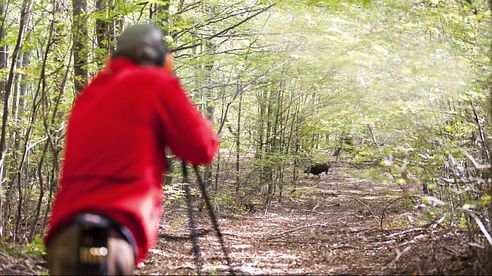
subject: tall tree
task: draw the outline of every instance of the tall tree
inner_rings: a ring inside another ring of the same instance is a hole
[[[111,4],[111,0],[96,0],[96,8],[98,15],[96,21],[96,32],[97,46],[102,54],[106,54],[110,52],[111,40],[110,29],[113,24],[109,24],[109,15]],[[95,56],[99,66],[102,66],[103,60],[102,56]]]
[[[4,0],[0,0],[0,19],[1,23],[0,28],[0,69],[3,69],[7,68],[7,43],[5,43],[4,38],[5,40],[6,25],[5,27],[6,22],[5,7],[5,2]],[[3,94],[5,90],[5,83],[4,78],[0,79],[0,95],[4,95]]]
[[[5,28],[4,28],[6,20],[5,19],[5,4],[4,0],[0,0],[0,18],[1,22],[0,31],[0,70],[7,68],[7,47],[4,43],[5,32]],[[2,184],[4,167],[3,158],[3,153],[0,161],[0,237],[4,236],[3,235],[3,219],[2,215],[3,199],[2,194],[3,186]],[[5,83],[3,79],[0,79],[0,95],[3,95],[5,92]]]
[[[88,77],[87,62],[87,42],[88,38],[87,15],[87,0],[72,0],[73,16],[72,22],[73,36],[73,45],[74,49],[73,53],[74,65],[74,86],[76,93],[80,92],[85,84]]]
[[[162,29],[165,35],[169,35],[169,30],[170,28],[169,23],[171,14],[170,13],[171,0],[163,0],[165,1],[160,1],[160,3],[152,4],[150,7],[150,17],[156,24],[158,26]]]
[[[492,118],[492,71],[488,79],[489,83],[488,82],[489,92],[489,119]],[[488,262],[487,273],[492,276],[492,246],[488,246]],[[492,162],[491,161],[488,177],[489,178],[488,185],[488,194],[489,198],[492,199]],[[489,229],[492,233],[492,200],[488,202],[488,213]],[[492,14],[492,0],[489,0],[489,9]],[[492,141],[489,137],[489,148],[492,148]],[[490,45],[490,53],[492,53],[492,39]],[[492,65],[492,55],[489,56]]]

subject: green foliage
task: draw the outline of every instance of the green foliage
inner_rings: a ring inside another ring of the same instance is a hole
[[[369,0],[345,0],[341,1],[333,0],[307,0],[295,1],[291,0],[287,1],[283,0],[285,1],[278,1],[278,3],[283,5],[288,6],[295,4],[301,6],[305,5],[312,6],[320,8],[325,8],[330,7],[335,8],[340,6],[341,5],[345,4],[356,5],[360,5],[365,7],[369,7],[373,1]]]
[[[0,252],[5,252],[10,255],[15,256],[29,255],[39,257],[46,256],[46,250],[43,241],[40,235],[36,235],[33,241],[29,243],[24,245],[18,244],[7,243],[7,237],[0,237]]]
[[[24,254],[32,255],[43,256],[47,254],[44,244],[43,240],[40,235],[36,235],[33,241],[24,246],[22,250]]]
[[[4,252],[10,255],[14,255],[18,252],[8,244],[4,242],[1,242],[0,245],[0,252]]]

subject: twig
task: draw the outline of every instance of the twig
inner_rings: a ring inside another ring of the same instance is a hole
[[[379,218],[375,215],[368,205],[367,205],[358,199],[356,198],[352,198],[356,201],[365,207],[372,215],[376,222],[376,223],[380,224]]]
[[[239,235],[227,232],[223,232],[223,235],[225,235],[238,238],[243,239],[250,239],[255,238],[255,236],[251,236]]]
[[[378,143],[376,138],[374,134],[371,126],[369,125],[371,124],[367,124],[367,127],[370,133],[374,144],[376,148],[380,148],[380,147],[379,143]]]
[[[176,236],[167,234],[160,234],[159,237],[168,240],[175,241],[184,240],[188,240],[190,239],[190,235],[180,235]],[[199,237],[200,237],[204,236],[213,231],[212,227],[208,229],[203,229],[197,230],[196,236]]]
[[[385,231],[383,226],[384,222],[384,218],[386,210],[394,203],[403,198],[404,197],[399,197],[395,199],[390,202],[389,203],[383,210],[381,214],[380,222],[380,226],[381,232],[383,232]]]
[[[484,130],[480,122],[480,119],[477,111],[474,105],[473,106],[473,102],[470,101],[470,104],[475,117],[475,122],[479,131],[481,142],[488,161],[490,162],[491,161],[490,154],[488,149],[486,140]]]
[[[330,240],[322,239],[318,239],[314,241],[293,241],[289,240],[289,241],[282,240],[278,240],[268,241],[268,244],[288,244],[292,245],[293,244],[306,245],[304,244],[313,245],[318,245],[321,243],[331,243],[334,241]],[[325,249],[332,250],[344,250],[349,249],[363,251],[367,250],[368,249],[363,249],[348,245],[340,245],[342,246],[328,247]],[[259,258],[254,256],[250,258]],[[264,257],[267,258],[271,258],[269,257]],[[243,258],[245,257],[240,257]]]
[[[303,229],[315,227],[323,227],[327,225],[329,223],[327,222],[320,224],[319,223],[315,224],[308,225],[299,227],[289,230],[278,233],[271,236],[263,239],[265,241],[276,238],[282,235],[298,231]]]
[[[387,236],[387,237],[391,238],[402,235],[412,232],[419,231],[423,231],[428,229],[424,228],[413,228],[411,229],[405,230],[401,232],[391,234]]]
[[[492,238],[483,224],[477,216],[471,211],[467,209],[462,209],[462,211],[472,217],[478,225],[480,229],[492,247]]]
[[[303,209],[297,209],[300,211],[306,212],[319,214],[324,215],[329,215],[333,213],[319,212],[321,211],[319,211]],[[334,204],[326,206],[324,207],[331,207],[340,206],[340,204],[336,203],[338,204]]]
[[[251,15],[239,22],[220,31],[219,32],[204,38],[203,40],[210,40],[223,34],[243,24],[253,18],[273,7],[276,4],[269,4],[271,5],[265,7],[265,8],[261,9],[257,12]],[[187,46],[185,45],[179,46],[175,48],[170,50],[171,52],[175,52],[192,48],[194,48],[203,44],[202,40],[200,42],[192,44]]]
[[[474,157],[469,154],[466,150],[462,150],[463,154],[471,161],[475,169],[479,170],[486,169],[490,169],[491,167],[491,165],[483,165],[478,163],[474,158]]]
[[[397,248],[396,249],[397,256],[395,258],[389,265],[391,266],[395,264],[402,256],[412,248],[411,246],[407,246],[406,248],[401,251]]]

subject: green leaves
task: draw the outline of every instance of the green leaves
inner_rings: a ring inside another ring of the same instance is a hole
[[[327,8],[325,7],[329,7],[336,8],[343,4],[360,5],[366,7],[370,6],[372,2],[371,0],[341,0],[343,1],[337,0],[303,0],[299,1],[289,0],[281,0],[283,1],[278,1],[277,3],[285,5],[291,5],[293,4],[304,5]]]
[[[29,243],[23,248],[23,252],[27,254],[32,255],[45,256],[47,253],[44,244],[43,240],[40,235],[36,235],[33,241]]]

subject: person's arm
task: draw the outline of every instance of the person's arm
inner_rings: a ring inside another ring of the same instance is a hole
[[[197,109],[189,99],[176,78],[166,78],[165,85],[159,93],[158,114],[159,118],[162,123],[164,141],[174,154],[181,159],[189,162],[194,165],[206,164],[212,161],[218,148],[219,144],[218,138],[213,129],[210,123]]]

